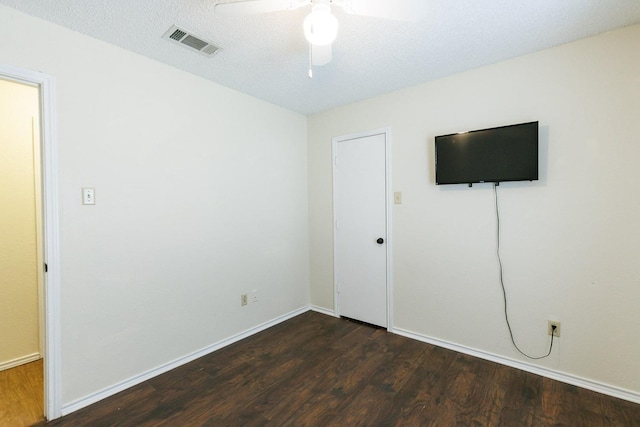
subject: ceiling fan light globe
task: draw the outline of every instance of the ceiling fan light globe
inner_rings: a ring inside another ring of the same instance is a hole
[[[338,30],[338,22],[334,15],[332,15],[329,6],[320,4],[313,7],[312,11],[305,19],[303,25],[305,36],[308,42],[314,45],[322,46],[330,44],[336,39]]]

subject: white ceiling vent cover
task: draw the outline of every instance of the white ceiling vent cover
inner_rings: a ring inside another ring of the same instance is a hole
[[[221,48],[194,35],[185,30],[174,25],[164,34],[162,38],[187,47],[207,56],[214,56]]]

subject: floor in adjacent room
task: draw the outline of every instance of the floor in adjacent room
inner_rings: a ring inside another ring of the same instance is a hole
[[[385,330],[313,312],[308,312],[48,424],[48,426],[204,426],[402,426],[449,425],[508,426],[631,426],[640,424],[640,405],[583,389],[529,373],[389,333]]]
[[[9,369],[0,372],[0,427],[22,427],[32,425],[44,419],[44,412],[43,360],[40,360]]]

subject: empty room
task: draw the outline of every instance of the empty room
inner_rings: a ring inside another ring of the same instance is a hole
[[[0,426],[45,425],[296,425],[640,425],[640,167],[640,72],[640,3],[629,0],[449,2],[442,0],[156,0],[98,2],[0,0],[0,203]]]

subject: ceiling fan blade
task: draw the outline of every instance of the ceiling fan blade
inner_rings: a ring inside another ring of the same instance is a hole
[[[292,10],[311,3],[311,0],[243,0],[239,1],[221,3],[217,3],[214,8],[214,13],[219,16],[229,17],[274,12],[288,10]]]
[[[413,22],[417,22],[425,19],[427,12],[427,2],[423,0],[336,0],[335,3],[341,5],[347,13],[363,16]]]
[[[318,45],[310,45],[311,49],[312,65],[317,66],[322,66],[328,64],[332,59],[332,44],[320,46]]]

